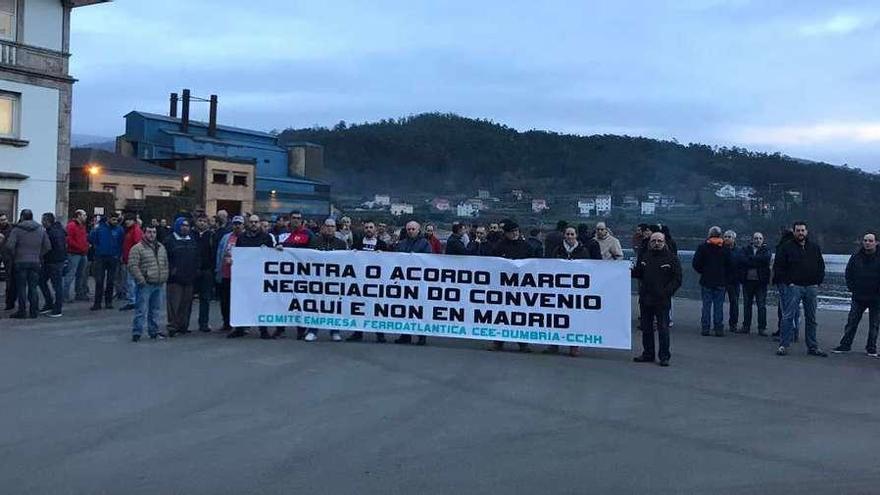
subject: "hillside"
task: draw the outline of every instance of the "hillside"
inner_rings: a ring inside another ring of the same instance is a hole
[[[519,188],[548,198],[594,192],[611,192],[617,199],[628,193],[641,197],[649,190],[673,194],[683,203],[710,209],[703,193],[714,183],[748,185],[774,202],[773,195],[789,189],[802,192],[803,205],[776,215],[771,223],[775,227],[797,214],[820,224],[835,241],[849,239],[871,225],[874,213],[873,200],[880,192],[880,177],[857,170],[794,159],[780,154],[758,153],[739,148],[715,148],[700,144],[683,144],[638,137],[607,135],[580,136],[544,131],[521,132],[500,124],[453,115],[433,113],[358,125],[339,124],[333,128],[288,129],[281,134],[282,141],[306,140],[325,145],[326,178],[334,183],[334,194],[362,194],[365,198],[375,193],[453,195],[458,192],[473,195],[477,188],[490,189],[495,194]],[[719,214],[729,217],[732,213],[726,210]],[[719,224],[731,218],[718,218]]]

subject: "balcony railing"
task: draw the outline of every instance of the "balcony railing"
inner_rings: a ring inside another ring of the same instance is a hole
[[[0,40],[0,68],[11,67],[33,73],[58,77],[67,77],[67,55],[56,51],[24,45],[18,43]]]

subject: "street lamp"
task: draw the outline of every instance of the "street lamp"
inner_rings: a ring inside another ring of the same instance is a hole
[[[190,177],[189,175],[185,175],[183,178],[183,182],[188,183],[190,181]]]
[[[92,165],[86,168],[89,175],[95,176],[99,174],[101,170],[101,168],[97,165]]]

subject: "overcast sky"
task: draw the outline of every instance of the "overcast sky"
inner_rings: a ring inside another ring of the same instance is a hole
[[[874,0],[710,0],[544,1],[522,0],[441,1],[151,0],[116,0],[110,4],[79,8],[72,15],[71,72],[79,81],[74,88],[73,133],[114,136],[123,132],[123,115],[133,109],[167,113],[169,93],[187,87],[197,96],[220,95],[220,123],[264,130],[367,121],[437,110],[490,119],[522,130],[544,129],[581,134],[616,133],[780,152],[799,157],[880,171],[880,3]],[[207,104],[194,107],[194,118],[206,120]]]

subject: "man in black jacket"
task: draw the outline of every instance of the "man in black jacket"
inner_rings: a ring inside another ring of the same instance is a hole
[[[782,333],[776,355],[785,356],[795,333],[793,325],[795,313],[803,303],[805,326],[805,341],[808,355],[827,357],[827,353],[819,348],[816,338],[816,326],[817,286],[824,282],[825,266],[820,247],[807,238],[808,230],[805,222],[798,221],[793,224],[794,239],[784,244],[779,250],[779,254],[774,263],[777,280],[785,284],[787,300],[785,304]]]
[[[336,237],[337,229],[337,224],[333,218],[327,218],[324,222],[320,230],[320,234],[313,238],[309,247],[316,250],[323,251],[338,251],[349,250],[346,241]],[[317,340],[318,329],[308,328],[304,338],[305,342],[312,342]],[[331,341],[340,342],[343,340],[339,330],[330,330]]]
[[[268,233],[261,232],[260,226],[260,218],[256,215],[249,215],[245,231],[237,237],[235,247],[259,247],[263,246],[270,247],[275,247],[272,238]],[[236,327],[233,331],[228,334],[226,338],[237,338],[242,337],[246,334],[249,327]],[[270,339],[272,338],[265,326],[258,327],[261,339]]]
[[[493,256],[493,245],[487,241],[487,232],[485,226],[479,226],[475,229],[473,237],[467,246],[467,254],[473,256]]]
[[[866,354],[871,357],[877,357],[877,339],[880,326],[880,268],[880,256],[878,256],[876,235],[872,232],[864,234],[861,249],[851,256],[846,268],[845,276],[848,289],[851,293],[851,305],[844,333],[838,346],[831,351],[835,353],[845,353],[850,351],[856,333],[864,312],[868,309],[869,315],[868,337],[866,344]]]
[[[378,238],[376,225],[374,221],[370,220],[366,220],[363,224],[363,236],[356,238],[353,244],[353,249],[358,251],[379,252],[389,251],[389,247],[384,241]],[[363,341],[363,331],[354,331],[345,341]],[[376,332],[376,342],[381,343],[386,343],[385,333],[381,332]]]
[[[767,289],[770,278],[770,268],[771,254],[764,242],[763,233],[755,232],[752,237],[751,245],[742,249],[743,261],[742,289],[744,298],[743,307],[744,313],[742,329],[739,333],[750,334],[753,311],[753,304],[757,304],[758,321],[757,325],[758,335],[766,336],[767,321],[766,304]]]
[[[42,269],[39,286],[44,298],[44,305],[40,312],[54,318],[62,316],[63,290],[62,284],[64,267],[67,257],[67,251],[66,232],[59,222],[57,222],[53,213],[43,213],[41,222],[46,231],[50,242],[51,248],[43,257]],[[50,281],[54,292],[50,292],[49,285]]]
[[[519,227],[517,223],[512,220],[506,220],[502,222],[504,234],[503,238],[495,245],[493,252],[493,256],[509,259],[526,259],[530,257],[531,251],[526,241],[521,238]],[[499,351],[503,349],[504,341],[493,341],[488,350]],[[518,342],[519,352],[527,353],[532,352],[528,344],[523,342]]]
[[[648,249],[640,253],[632,272],[632,277],[640,280],[639,289],[640,325],[642,336],[643,351],[641,355],[633,358],[634,362],[655,362],[654,332],[655,326],[658,334],[659,348],[659,366],[668,366],[670,358],[669,311],[673,295],[682,284],[682,272],[679,258],[666,247],[664,234],[656,232],[650,235]]]
[[[452,255],[467,255],[467,250],[463,240],[463,232],[464,226],[460,223],[454,223],[452,226],[452,233],[447,240],[445,251],[445,254]]]
[[[166,287],[166,295],[167,329],[169,337],[173,337],[177,334],[190,334],[189,327],[193,296],[194,286],[199,276],[201,265],[200,247],[196,240],[190,235],[191,227],[189,221],[185,218],[181,217],[176,219],[172,233],[166,236],[164,244],[167,254],[169,269],[169,276]]]
[[[199,330],[203,332],[212,332],[209,325],[210,305],[214,291],[214,274],[216,259],[216,247],[214,233],[209,227],[208,217],[202,213],[195,219],[195,230],[192,234],[198,247],[200,264],[195,286],[199,301],[199,315],[198,320]]]
[[[730,251],[724,249],[721,228],[713,225],[709,230],[708,239],[697,248],[692,261],[692,266],[695,271],[700,274],[700,281],[702,300],[701,335],[706,336],[710,335],[710,323],[716,336],[724,337],[723,320],[723,307],[728,277],[728,273],[731,269]]]

